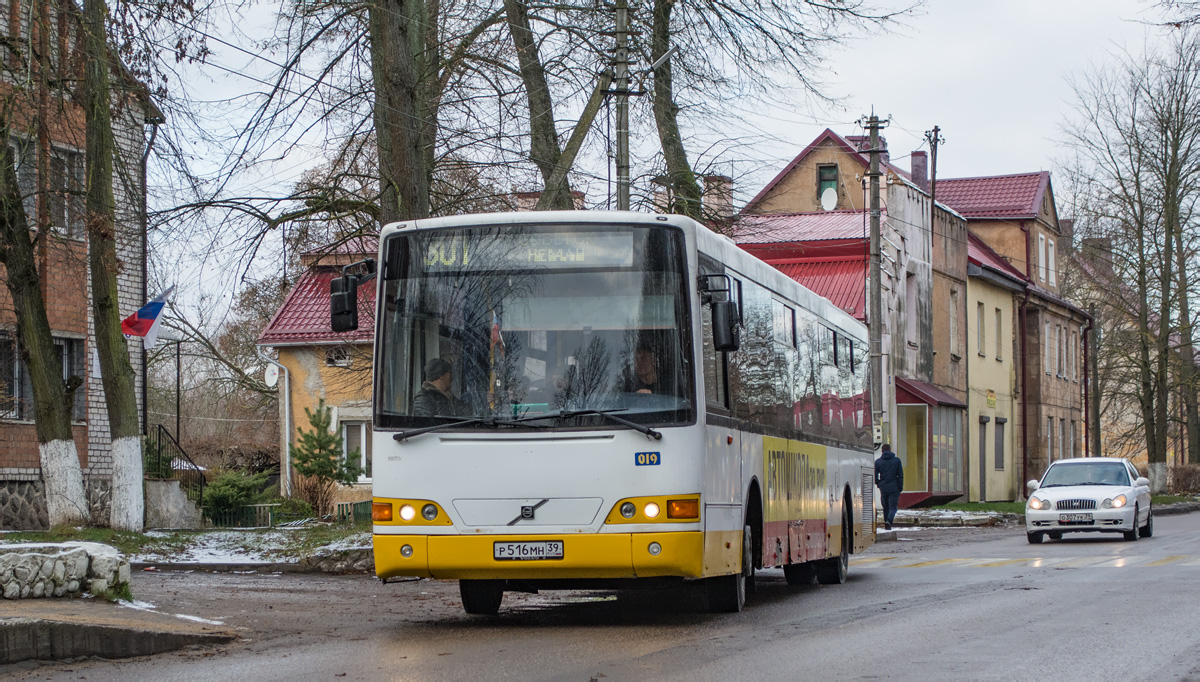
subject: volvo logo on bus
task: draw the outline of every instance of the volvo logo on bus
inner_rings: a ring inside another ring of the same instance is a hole
[[[522,505],[520,509],[520,514],[506,525],[512,526],[523,520],[532,520],[535,516],[535,511],[549,501],[548,498],[540,501],[533,505]]]

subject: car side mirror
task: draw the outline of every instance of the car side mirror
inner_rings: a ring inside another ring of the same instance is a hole
[[[1150,482],[1148,478],[1144,477],[1138,477],[1135,482],[1135,486],[1149,486]]]
[[[1027,484],[1027,488],[1031,493],[1039,488],[1039,482],[1036,480],[1030,480]]]
[[[332,280],[330,284],[331,306],[331,327],[334,332],[343,332],[356,330],[358,326],[358,306],[357,302],[358,276],[350,274],[345,274],[340,277]]]

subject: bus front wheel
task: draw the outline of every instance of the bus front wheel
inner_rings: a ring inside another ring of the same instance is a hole
[[[466,613],[473,615],[496,615],[503,598],[504,581],[496,580],[460,580],[460,593],[463,606]]]
[[[738,574],[714,577],[706,579],[710,611],[734,613],[741,611],[745,603],[748,582],[751,578],[753,570],[752,547],[752,528],[748,525],[744,527],[742,549],[742,570]]]

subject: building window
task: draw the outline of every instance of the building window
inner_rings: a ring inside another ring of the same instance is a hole
[[[981,356],[986,356],[985,348],[984,309],[984,302],[977,302],[977,353]]]
[[[1047,265],[1048,271],[1048,281],[1051,286],[1056,286],[1056,269],[1055,246],[1055,242],[1050,240],[1047,247],[1048,259]]]
[[[1047,278],[1047,260],[1046,239],[1044,235],[1039,235],[1039,261],[1038,265],[1039,279],[1044,282]]]
[[[342,423],[343,449],[343,459],[349,459],[357,454],[357,461],[361,468],[359,480],[363,482],[371,481],[372,472],[372,433],[371,424],[367,422],[346,421]]]
[[[1051,346],[1052,342],[1051,335],[1051,326],[1049,322],[1046,322],[1044,326],[1044,335],[1042,341],[1044,352],[1044,357],[1045,373],[1048,375],[1052,373],[1051,357]]]
[[[994,430],[995,440],[994,446],[995,458],[994,468],[997,470],[1004,470],[1005,466],[1005,430],[1007,419],[1005,418],[997,417]]]
[[[48,210],[47,221],[56,233],[75,239],[82,239],[84,235],[84,168],[83,154],[68,149],[52,148],[48,168],[49,176],[47,186],[49,194],[47,204]],[[9,143],[16,165],[16,173],[27,220],[32,229],[37,223],[37,154],[35,146],[32,142],[13,137]]]
[[[773,335],[776,342],[789,347],[795,347],[795,312],[792,308],[777,300],[772,300],[773,314]]]
[[[0,419],[34,420],[34,408],[32,384],[27,366],[21,361],[17,341],[5,332],[0,332]],[[55,352],[61,369],[61,377],[65,386],[75,385],[71,414],[72,421],[79,422],[85,420],[85,392],[83,388],[84,371],[83,352],[84,343],[81,339],[63,338],[54,338]]]
[[[328,366],[348,368],[351,364],[350,352],[348,346],[328,346],[325,352],[325,364]]]
[[[1066,430],[1067,422],[1065,419],[1059,419],[1059,434],[1058,453],[1059,459],[1064,459],[1064,443],[1067,438]]]
[[[1047,417],[1046,437],[1047,455],[1048,462],[1054,461],[1054,417]]]
[[[1004,344],[1003,339],[1002,310],[997,307],[994,312],[995,322],[995,357],[997,361],[1001,361],[1003,357],[1002,349]]]
[[[959,327],[959,290],[952,288],[950,294],[950,312],[949,316],[950,330],[950,351],[952,358],[961,357],[961,352],[958,329]]]
[[[837,172],[837,166],[833,165],[824,165],[818,167],[818,202],[822,201],[824,194],[827,189],[832,189],[836,196],[838,183]]]
[[[1075,457],[1075,453],[1077,433],[1077,424],[1076,420],[1070,420],[1070,430],[1069,435],[1070,437],[1068,449],[1068,456],[1072,458]]]
[[[916,348],[919,344],[919,316],[917,310],[917,296],[916,275],[908,272],[905,279],[905,307],[904,314],[906,322],[906,342]]]
[[[1055,329],[1055,333],[1057,348],[1057,376],[1061,378],[1065,378],[1065,354],[1064,331],[1061,325],[1056,325]]]

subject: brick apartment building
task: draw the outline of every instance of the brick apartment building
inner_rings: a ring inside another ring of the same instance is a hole
[[[84,116],[82,110],[67,93],[52,91],[48,93],[50,116],[18,112],[30,121],[26,127],[14,120],[8,143],[13,150],[29,223],[49,230],[36,252],[49,322],[65,378],[78,377],[84,382],[75,394],[72,417],[74,434],[95,523],[108,523],[108,487],[113,473],[106,407],[100,379],[93,371],[93,328],[87,241],[83,225],[84,151]],[[48,525],[33,407],[32,391],[18,346],[13,303],[6,287],[0,287],[0,529],[42,529]],[[145,210],[144,163],[149,125],[157,125],[163,118],[142,87],[122,72],[113,77],[114,177],[118,257],[122,266],[118,274],[120,313],[128,316],[146,301],[145,272]],[[11,15],[0,33],[29,37],[28,7],[9,2],[0,11]],[[145,355],[139,338],[129,341],[130,358],[135,372],[139,407],[143,399],[143,371]],[[55,56],[73,54],[75,31],[61,36]],[[47,178],[38,178],[39,165],[48,169]],[[71,25],[72,16],[56,23],[61,27]],[[0,282],[8,275],[0,266]]]

